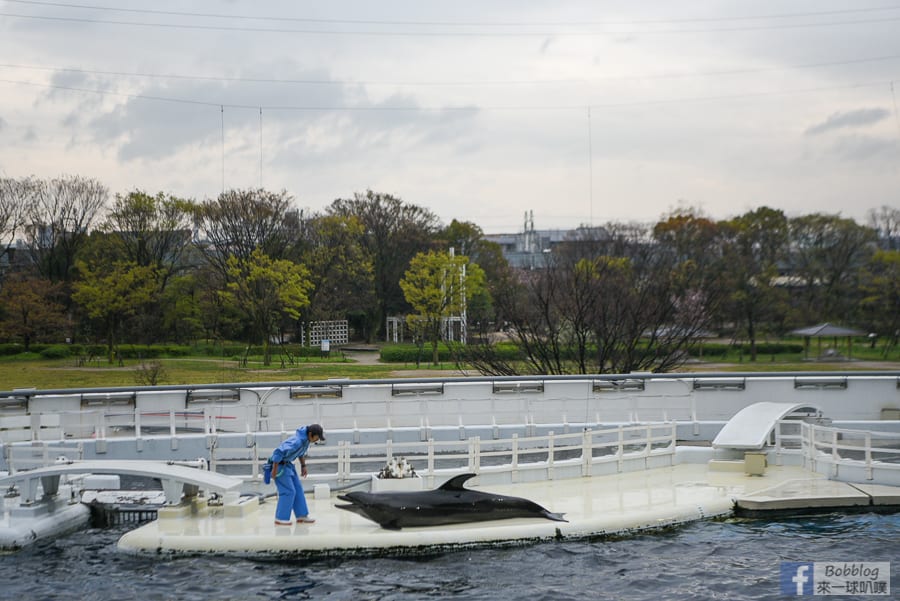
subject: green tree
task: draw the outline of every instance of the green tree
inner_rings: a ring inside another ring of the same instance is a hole
[[[728,269],[724,261],[724,242],[720,224],[702,215],[697,209],[679,209],[662,221],[658,222],[653,229],[653,239],[657,247],[656,252],[666,254],[673,263],[690,269],[693,276],[690,280],[690,285],[706,296],[708,306],[715,308],[728,293],[723,276]]]
[[[180,328],[169,313],[185,308],[174,306],[181,301],[177,295],[167,293],[168,285],[191,269],[193,203],[160,193],[155,196],[136,190],[124,195],[116,195],[109,212],[99,228],[93,232],[78,256],[93,270],[101,270],[109,263],[119,261],[153,269],[156,276],[157,289],[152,303],[148,303],[142,310],[127,318],[121,325],[121,336],[148,343],[190,336],[194,329],[187,327]],[[159,327],[166,323],[171,327]]]
[[[271,354],[270,343],[284,318],[299,319],[302,311],[309,303],[309,294],[312,288],[307,268],[287,260],[277,260],[269,257],[257,248],[246,261],[240,261],[235,255],[227,259],[229,281],[222,295],[228,305],[246,317],[252,326],[250,342],[261,341],[264,349],[264,365],[271,365]]]
[[[422,342],[430,342],[432,349],[432,360],[435,365],[439,363],[438,345],[442,337],[442,330],[449,319],[453,317],[465,317],[467,302],[484,288],[484,273],[477,265],[469,263],[469,258],[464,256],[455,256],[440,250],[417,254],[410,262],[409,268],[400,281],[400,286],[408,303],[412,306],[414,313],[407,316],[407,321],[412,329],[422,331]]]
[[[110,235],[123,259],[138,265],[156,268],[161,278],[160,289],[164,289],[168,279],[185,269],[187,256],[191,247],[193,213],[196,207],[189,201],[159,192],[155,197],[139,190],[135,190],[125,195],[117,195],[101,228]]]
[[[375,304],[373,267],[369,256],[360,244],[364,232],[361,222],[354,216],[323,215],[310,218],[306,224],[306,235],[303,242],[305,247],[303,254],[304,264],[308,266],[313,287],[310,297],[310,305],[306,313],[307,321],[341,319],[350,314],[362,313]]]
[[[779,265],[784,264],[788,254],[789,231],[787,218],[782,211],[764,207],[719,224],[725,240],[725,261],[728,267],[722,275],[729,291],[725,306],[726,317],[745,331],[750,345],[750,360],[755,361],[757,357],[757,339],[761,328],[778,329],[775,325],[786,312],[786,292],[778,285]]]
[[[888,338],[884,350],[885,355],[900,342],[900,251],[886,250],[878,250],[871,258],[863,270],[861,287],[863,292],[861,304],[870,326],[876,332]]]
[[[138,265],[132,262],[116,261],[110,266],[92,267],[80,259],[76,264],[80,277],[74,284],[72,298],[86,313],[90,318],[98,320],[105,331],[109,362],[113,361],[114,353],[121,327],[125,319],[140,312],[153,300],[158,289],[157,283],[158,275],[154,267]]]
[[[10,276],[0,288],[0,337],[16,339],[21,339],[27,353],[32,342],[43,340],[61,341],[60,333],[68,327],[64,306],[59,301],[61,286],[46,279],[19,273]]]
[[[162,330],[166,333],[167,339],[181,343],[194,341],[204,333],[204,326],[202,315],[201,291],[198,281],[197,274],[193,273],[174,277],[160,294],[160,304],[163,308],[162,315]]]
[[[375,290],[375,301],[368,310],[366,337],[368,342],[385,327],[387,316],[406,312],[407,306],[399,282],[414,255],[430,249],[438,221],[436,216],[426,209],[407,203],[389,194],[376,193],[370,190],[363,194],[356,193],[352,199],[336,199],[327,210],[328,214],[345,217],[355,216],[363,226],[361,244],[372,264]]]
[[[791,262],[795,274],[803,283],[803,316],[807,322],[820,321],[852,321],[857,312],[859,297],[859,277],[861,269],[868,261],[874,249],[876,234],[874,230],[837,215],[813,214],[790,219],[790,227],[792,255]]]
[[[456,254],[469,257],[471,262],[478,265],[484,272],[486,282],[502,285],[509,267],[499,244],[485,240],[483,231],[477,224],[470,222],[463,222],[453,219],[450,224],[438,233],[436,237],[446,249],[453,248]],[[470,333],[475,331],[484,336],[494,329],[500,320],[493,302],[492,286],[486,285],[481,293],[473,296],[468,304],[467,313]]]

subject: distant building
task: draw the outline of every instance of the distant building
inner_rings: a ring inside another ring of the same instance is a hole
[[[526,212],[523,230],[519,233],[485,234],[484,239],[499,245],[504,257],[512,267],[531,270],[544,268],[548,254],[553,252],[560,243],[578,241],[586,233],[592,236],[607,236],[606,230],[598,227],[590,228],[584,226],[574,229],[554,229],[538,230],[534,229],[533,211]]]
[[[534,229],[533,211],[526,212],[523,230],[519,233],[489,234],[484,235],[485,240],[498,244],[504,257],[512,267],[526,269],[539,269],[544,266],[545,254],[551,252],[555,246],[564,241],[570,236],[573,230],[538,230]]]

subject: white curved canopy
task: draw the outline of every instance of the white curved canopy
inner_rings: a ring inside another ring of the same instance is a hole
[[[769,436],[779,421],[794,413],[820,415],[821,411],[816,407],[808,404],[796,403],[759,402],[742,409],[728,421],[712,442],[712,447],[719,448],[758,450],[764,447]]]

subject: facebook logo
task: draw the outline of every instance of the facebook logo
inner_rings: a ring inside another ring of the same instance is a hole
[[[813,569],[813,562],[782,562],[780,580],[782,594],[795,596],[814,595]]]
[[[824,595],[854,595],[890,596],[890,562],[873,562],[846,561],[842,562],[781,562],[780,589],[782,594],[787,596]]]

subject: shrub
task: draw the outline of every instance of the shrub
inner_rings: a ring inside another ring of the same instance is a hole
[[[758,354],[798,354],[803,352],[804,348],[802,344],[775,342],[758,342],[756,346]],[[741,351],[746,354],[750,354],[751,348],[749,343],[741,344]]]
[[[432,360],[432,350],[429,342],[420,350],[416,344],[390,345],[382,347],[380,355],[382,361],[392,363],[404,363],[429,362]],[[439,360],[442,362],[455,360],[447,345],[440,344],[438,348]]]
[[[71,356],[71,350],[69,346],[63,345],[51,345],[41,350],[39,354],[46,359],[63,359]]]
[[[4,343],[0,345],[0,356],[5,356],[16,355],[24,352],[24,345],[17,343]]]
[[[712,344],[704,344],[701,346],[693,346],[688,349],[689,355],[693,357],[700,357],[702,353],[702,357],[725,357],[731,348],[729,345],[723,344]]]
[[[403,363],[430,362],[432,358],[432,352],[430,344],[426,344],[421,350],[414,344],[405,344],[401,345],[388,345],[381,348],[381,361],[392,363]],[[522,360],[523,356],[522,352],[513,344],[505,343],[493,346],[495,355],[501,360],[512,361]],[[442,343],[438,348],[440,362],[453,362],[457,359],[452,350]],[[459,359],[464,362],[466,358],[466,351],[468,347],[462,345]]]

